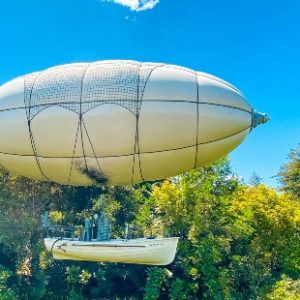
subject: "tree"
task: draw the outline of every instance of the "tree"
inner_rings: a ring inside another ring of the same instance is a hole
[[[0,299],[5,300],[14,300],[18,297],[17,296],[13,290],[13,289],[8,287],[8,282],[11,278],[12,276],[12,272],[1,265],[0,265]]]
[[[266,295],[265,299],[268,300],[283,300],[281,299],[288,300],[299,300],[300,298],[300,279],[296,280],[292,280],[292,279],[284,275],[283,275],[279,281],[277,281],[273,288],[271,292]]]
[[[300,199],[300,146],[294,150],[291,150],[289,154],[288,155],[289,162],[283,165],[281,169],[277,175],[282,186],[282,190],[288,192],[292,193],[294,195],[299,199]]]
[[[168,269],[172,276],[166,278],[165,289],[174,299],[180,299],[180,294],[186,299],[202,298],[207,299],[254,299],[265,294],[274,283],[282,274],[286,274],[293,278],[298,278],[300,274],[300,239],[299,235],[300,215],[300,203],[288,194],[279,194],[273,189],[261,184],[250,186],[241,184],[231,172],[227,163],[222,162],[211,167],[192,171],[171,181],[167,181],[154,187],[152,193],[155,216],[162,232],[181,237],[176,260]],[[174,297],[174,289],[178,298]],[[161,290],[161,296],[166,293]]]
[[[279,299],[297,299],[298,285],[300,274],[300,201],[290,187],[281,193],[258,182],[251,185],[245,185],[232,173],[228,161],[222,160],[213,165],[191,171],[164,181],[139,184],[133,187],[109,187],[101,185],[87,188],[66,187],[47,182],[37,182],[17,176],[0,173],[0,266],[0,299],[8,299],[59,299],[142,299],[210,299],[214,300]],[[176,257],[173,263],[167,266],[157,267],[53,260],[52,256],[44,249],[42,240],[43,234],[40,224],[40,215],[48,210],[54,222],[65,225],[79,225],[84,215],[91,215],[103,209],[113,223],[113,238],[122,238],[125,234],[125,223],[131,224],[131,237],[152,236],[180,236]]]
[[[230,229],[232,238],[231,247],[233,254],[231,265],[231,271],[234,281],[234,290],[239,291],[246,290],[248,295],[258,296],[266,290],[279,277],[283,274],[296,278],[300,276],[300,238],[299,234],[300,216],[300,203],[296,200],[286,194],[279,194],[273,189],[261,184],[253,187],[244,187],[235,194],[229,211],[234,221]]]
[[[208,167],[194,170],[158,185],[153,188],[152,194],[155,216],[164,234],[181,236],[176,261],[168,269],[171,275],[166,280],[167,295],[171,299],[230,299],[231,294],[230,287],[230,278],[227,270],[229,263],[227,258],[230,251],[230,239],[227,235],[227,229],[230,219],[227,214],[230,203],[230,197],[240,186],[238,179],[231,171],[228,162],[222,160],[216,164]]]
[[[253,186],[256,186],[262,183],[262,178],[255,172],[253,172],[252,175],[249,180],[249,184]]]

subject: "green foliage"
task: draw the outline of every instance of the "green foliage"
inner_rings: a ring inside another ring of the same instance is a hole
[[[0,299],[3,300],[13,300],[17,297],[12,288],[8,287],[8,285],[9,281],[12,276],[12,272],[0,265]]]
[[[282,168],[280,176],[285,192],[281,193],[262,184],[258,178],[254,178],[250,185],[245,185],[233,174],[227,161],[223,160],[209,167],[197,169],[165,181],[140,184],[133,187],[107,187],[102,185],[86,188],[65,187],[46,182],[38,182],[0,172],[0,283],[0,299],[39,299],[43,300],[58,299],[179,299],[235,300],[252,299],[299,299],[300,255],[299,149],[290,154],[290,162]],[[43,233],[40,217],[46,211],[50,212],[50,218],[53,223],[80,227],[84,218],[103,211],[108,215],[113,225],[112,237],[117,238],[125,237],[125,223],[130,224],[132,238],[144,236],[176,236],[180,237],[176,258],[172,264],[162,267],[149,267],[145,266],[66,261],[55,261],[44,248],[42,243]]]
[[[299,199],[300,197],[300,146],[294,150],[291,150],[289,154],[288,155],[289,162],[283,165],[279,173],[277,174],[282,185],[282,190],[288,192],[292,193],[294,195]]]
[[[163,284],[165,283],[167,275],[166,270],[161,268],[152,267],[147,270],[147,281],[145,289],[145,295],[144,299],[147,300],[155,300],[160,298],[161,293],[163,289]]]
[[[299,234],[300,216],[300,203],[286,194],[277,194],[275,190],[269,188],[263,185],[250,188],[245,188],[235,195],[231,208],[235,221],[235,228],[239,229],[234,233],[235,237],[239,239],[243,242],[241,249],[243,252],[247,251],[254,256],[256,263],[261,261],[261,267],[264,268],[269,264],[269,277],[273,273],[279,270],[291,276],[300,276],[300,238]],[[262,268],[261,274],[265,273]],[[258,270],[258,266],[254,267]]]
[[[299,300],[300,298],[300,279],[296,280],[292,280],[292,279],[284,275],[283,275],[281,279],[277,281],[271,292],[267,294],[265,299],[268,300]]]

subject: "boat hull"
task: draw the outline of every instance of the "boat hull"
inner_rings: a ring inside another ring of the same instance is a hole
[[[117,240],[115,240],[96,242],[88,242],[54,238],[48,238],[44,239],[45,245],[47,250],[52,253],[55,259],[64,260],[91,261],[101,262],[124,263],[156,265],[166,265],[171,263],[175,257],[178,240],[175,236],[171,238],[151,239]]]

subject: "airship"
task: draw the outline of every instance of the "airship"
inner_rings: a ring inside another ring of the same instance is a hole
[[[38,72],[19,77],[6,83],[0,87],[0,166],[7,171],[37,180],[50,181],[66,185],[85,186],[100,182],[110,185],[127,185],[170,177],[192,169],[207,165],[226,155],[240,144],[255,126],[268,121],[267,116],[254,110],[239,90],[227,82],[212,75],[173,65],[158,63],[143,63],[132,61],[109,60],[90,63],[76,63],[57,66]]]

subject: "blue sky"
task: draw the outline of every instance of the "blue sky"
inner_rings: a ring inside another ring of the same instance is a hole
[[[271,117],[271,121],[253,131],[242,145],[237,148],[230,156],[233,168],[236,173],[248,180],[254,170],[268,185],[277,186],[276,178],[272,178],[286,160],[289,149],[296,148],[300,140],[300,99],[299,95],[300,81],[300,1],[296,0],[259,0],[183,0],[116,0],[112,1],[90,0],[26,0],[0,1],[0,84],[19,75],[42,69],[54,65],[72,62],[108,59],[130,59],[142,61],[167,62],[214,74],[232,83],[242,91],[257,110],[267,112]]]

